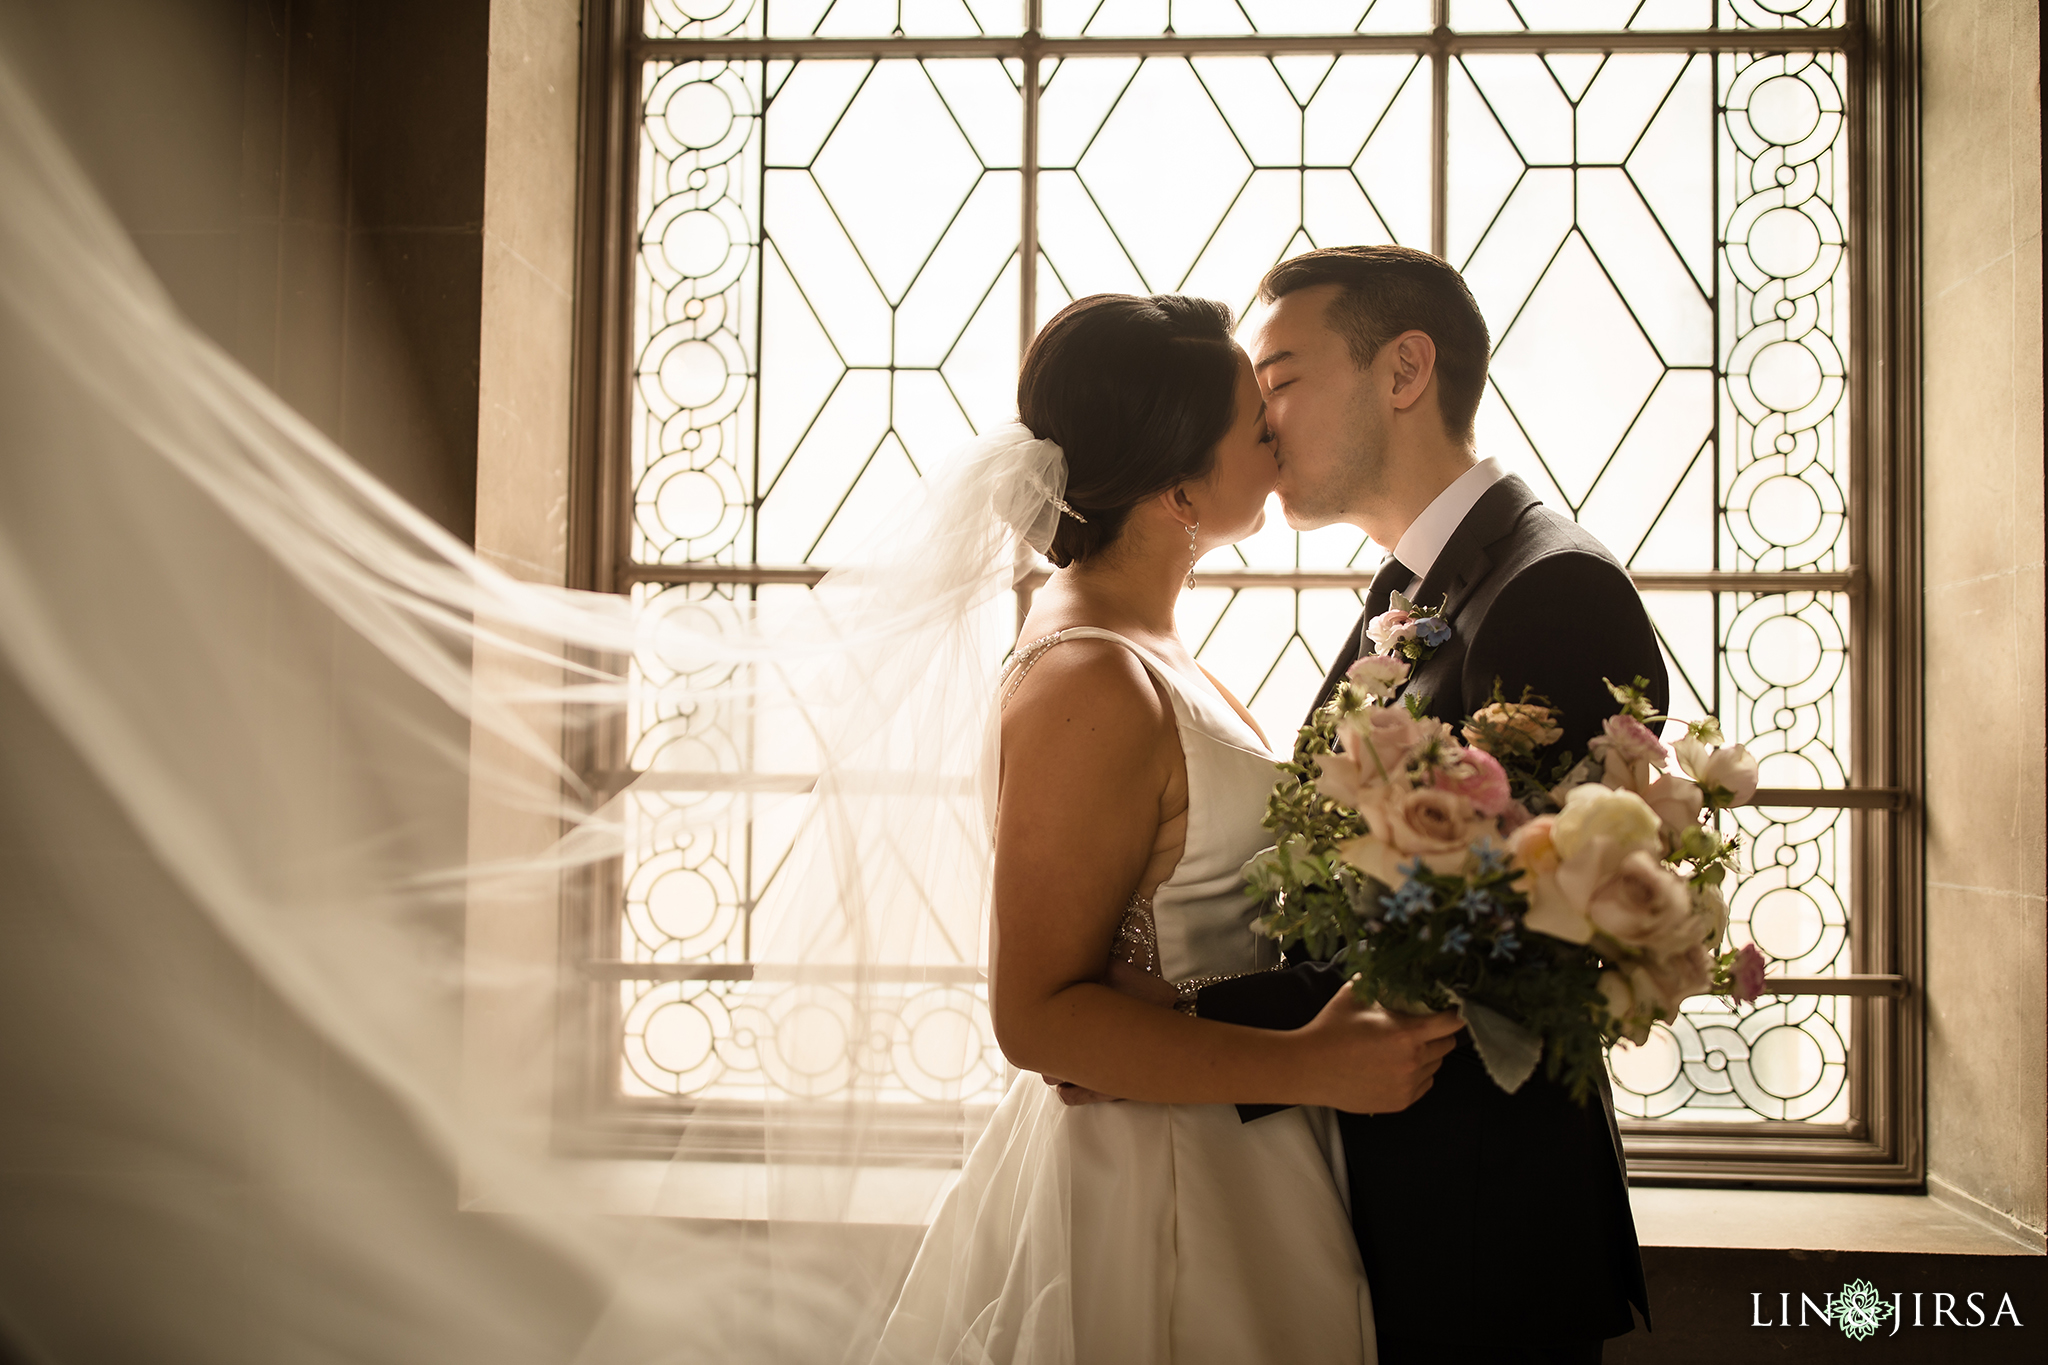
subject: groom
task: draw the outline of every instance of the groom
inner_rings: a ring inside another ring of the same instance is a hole
[[[1338,648],[1319,705],[1360,655],[1377,652],[1363,632],[1398,590],[1422,606],[1442,606],[1451,637],[1415,669],[1406,692],[1430,698],[1430,714],[1455,723],[1489,702],[1497,679],[1511,701],[1528,685],[1561,711],[1565,747],[1580,755],[1617,707],[1600,680],[1646,678],[1659,711],[1667,704],[1667,675],[1648,618],[1625,570],[1594,537],[1540,502],[1526,483],[1475,452],[1474,420],[1486,380],[1487,327],[1460,274],[1436,256],[1394,245],[1322,249],[1281,263],[1263,279],[1259,299],[1272,306],[1250,349],[1277,442],[1280,501],[1293,528],[1350,523],[1395,552],[1374,576],[1361,619]],[[1539,1072],[1511,1096],[1495,1087],[1463,1034],[1424,1096],[1400,1113],[1340,1116],[1355,1229],[1372,1291],[1381,1365],[1599,1361],[1604,1339],[1632,1331],[1631,1305],[1649,1311],[1609,1093],[1582,1107]],[[1199,1016],[1270,1029],[1306,1024],[1342,983],[1327,964],[1301,963],[1205,988],[1196,1004]]]

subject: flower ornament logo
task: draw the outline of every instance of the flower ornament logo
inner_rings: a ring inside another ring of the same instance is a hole
[[[1895,1310],[1893,1304],[1884,1300],[1872,1284],[1859,1278],[1844,1285],[1834,1302],[1835,1323],[1846,1336],[1859,1341],[1869,1338]]]

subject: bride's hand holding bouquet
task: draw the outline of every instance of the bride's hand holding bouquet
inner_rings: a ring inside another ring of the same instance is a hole
[[[1761,989],[1763,961],[1753,946],[1722,952],[1728,917],[1722,889],[1736,846],[1713,827],[1714,815],[1754,796],[1757,764],[1740,745],[1725,744],[1712,717],[1692,724],[1670,749],[1649,729],[1658,717],[1638,686],[1609,686],[1620,707],[1577,764],[1568,755],[1541,772],[1539,756],[1563,736],[1554,712],[1538,698],[1497,699],[1454,729],[1427,714],[1427,699],[1393,700],[1409,674],[1409,660],[1391,653],[1361,659],[1301,736],[1270,801],[1267,822],[1279,842],[1246,865],[1248,885],[1266,904],[1262,930],[1353,973],[1356,993],[1400,1010],[1458,1009],[1495,1081],[1512,1092],[1540,1061],[1582,1101],[1593,1093],[1605,1045],[1620,1039],[1643,1042],[1654,1022],[1674,1020],[1685,998],[1710,991],[1748,1001]]]

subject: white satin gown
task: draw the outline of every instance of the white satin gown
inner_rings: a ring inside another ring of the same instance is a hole
[[[1067,1108],[1036,1074],[1021,1074],[1012,1084],[928,1232],[873,1360],[880,1365],[1351,1365],[1375,1360],[1370,1298],[1345,1203],[1348,1192],[1334,1118],[1327,1109],[1294,1108],[1244,1124],[1232,1106],[1119,1103]],[[1260,821],[1275,774],[1274,756],[1204,676],[1189,678],[1125,638],[1095,628],[1072,628],[1018,651],[1024,667],[1052,644],[1079,638],[1107,639],[1131,649],[1171,697],[1187,767],[1189,809],[1185,852],[1152,899],[1159,969],[1168,981],[1240,974],[1274,965],[1275,945],[1251,931],[1254,906],[1243,892],[1241,865],[1269,841]]]

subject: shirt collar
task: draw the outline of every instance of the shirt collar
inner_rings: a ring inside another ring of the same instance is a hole
[[[1487,458],[1479,461],[1440,493],[1414,521],[1393,548],[1394,557],[1409,569],[1417,583],[1426,579],[1448,541],[1485,492],[1506,474],[1496,458]]]

